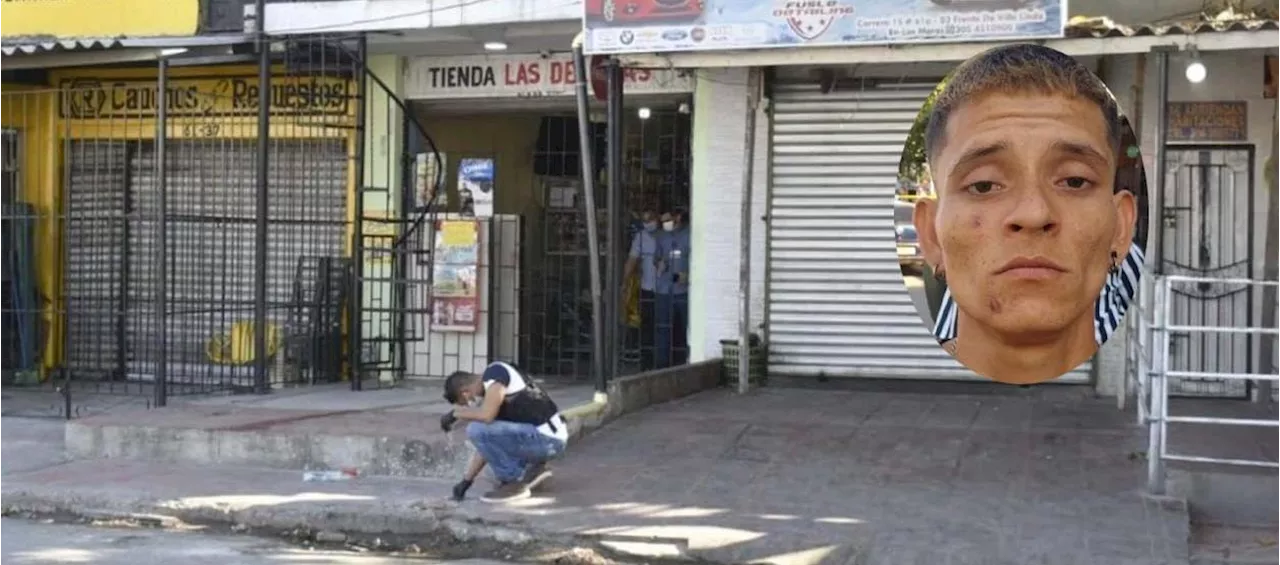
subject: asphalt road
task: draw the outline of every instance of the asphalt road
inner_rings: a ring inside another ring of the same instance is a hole
[[[317,565],[504,565],[500,562],[484,560],[470,560],[445,562],[362,553],[318,551],[303,549],[277,541],[249,536],[212,535],[195,532],[130,528],[105,528],[79,525],[53,524],[4,517],[0,522],[0,534],[3,538],[0,554],[5,565],[95,564],[100,565],[171,565],[175,563],[186,565],[278,565],[291,563]]]

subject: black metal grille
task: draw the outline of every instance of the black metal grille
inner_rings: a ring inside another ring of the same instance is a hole
[[[63,392],[62,415],[73,415],[71,393],[132,395],[156,404],[178,395],[270,390],[275,387],[339,380],[344,377],[344,318],[352,309],[351,212],[360,160],[357,145],[362,98],[356,86],[362,70],[359,38],[282,41],[283,55],[273,63],[286,69],[272,76],[270,120],[261,124],[257,110],[257,70],[253,67],[184,67],[180,59],[168,60],[147,79],[100,69],[67,70],[50,89],[5,90],[2,109],[14,127],[5,133],[6,170],[4,207],[6,279],[4,333],[21,337],[12,346],[6,341],[5,383],[45,387]],[[267,208],[259,209],[258,157],[264,142],[268,159]],[[266,282],[265,317],[255,312],[257,283]],[[267,245],[259,245],[257,228],[265,218]],[[257,337],[265,337],[266,352],[257,352]],[[255,365],[267,358],[265,372]]]
[[[258,117],[258,68],[209,67],[211,60],[168,60],[152,75],[94,68],[65,73],[46,89],[6,90],[0,99],[10,128],[4,130],[4,383],[60,391],[60,414],[73,415],[73,395],[120,394],[160,405],[176,395],[253,392],[348,379],[353,389],[393,386],[405,377],[435,377],[500,359],[520,364],[540,376],[590,377],[592,371],[589,260],[615,267],[605,294],[614,341],[609,349],[623,373],[654,368],[654,333],[659,326],[683,336],[682,319],[654,317],[658,304],[622,292],[622,269],[642,212],[670,212],[689,204],[689,116],[675,107],[625,112],[620,182],[611,188],[604,179],[605,124],[593,126],[597,185],[595,220],[603,227],[601,249],[587,250],[576,117],[570,112],[526,113],[529,145],[515,156],[500,157],[493,217],[471,218],[475,207],[458,183],[458,160],[486,157],[484,150],[439,151],[430,131],[435,116],[406,105],[365,65],[363,37],[316,36],[273,41],[269,121]],[[475,331],[446,332],[441,321],[458,310],[432,285],[446,260],[435,251],[447,221],[477,222]],[[526,163],[519,183],[501,173],[507,157]],[[672,337],[673,363],[685,358],[683,339]]]

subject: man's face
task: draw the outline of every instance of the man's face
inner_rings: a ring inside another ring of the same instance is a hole
[[[670,231],[675,228],[674,216],[671,212],[666,212],[660,215],[660,223],[664,230]]]
[[[1089,316],[1110,267],[1112,251],[1125,255],[1132,237],[1135,207],[1131,193],[1112,193],[1117,163],[1100,108],[1088,101],[1062,96],[992,94],[964,103],[950,115],[941,150],[930,160],[938,194],[937,201],[921,200],[914,219],[929,264],[943,266],[950,292],[966,315],[1014,340],[1054,334]]]
[[[484,388],[482,383],[478,381],[464,387],[459,391],[458,402],[458,406],[472,406],[478,403],[478,401],[483,400],[484,392]]]

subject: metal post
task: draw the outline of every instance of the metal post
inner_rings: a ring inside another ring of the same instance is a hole
[[[255,354],[254,375],[254,391],[261,395],[268,391],[267,326],[268,210],[270,99],[271,65],[270,46],[265,31],[265,0],[255,0],[256,14],[255,21],[257,46],[259,58],[258,81],[258,120],[257,143],[255,261],[254,350]]]
[[[1149,381],[1150,395],[1147,424],[1149,433],[1147,458],[1148,462],[1147,484],[1148,492],[1153,495],[1163,495],[1166,489],[1163,457],[1164,435],[1165,430],[1164,419],[1167,414],[1166,402],[1167,398],[1167,355],[1169,342],[1167,302],[1169,284],[1167,279],[1158,276],[1155,282],[1154,329],[1159,335],[1158,345],[1153,353],[1151,377]]]
[[[1137,407],[1138,425],[1144,425],[1149,415],[1149,403],[1151,360],[1149,353],[1153,345],[1151,341],[1152,324],[1148,323],[1147,317],[1151,311],[1150,291],[1139,296],[1140,308],[1133,313],[1137,315],[1137,353],[1135,362],[1137,366],[1137,386],[1135,403]],[[1151,291],[1155,291],[1155,287],[1148,284]]]
[[[1161,357],[1159,373],[1160,387],[1160,395],[1157,402],[1159,431],[1159,439],[1157,463],[1158,477],[1160,481],[1160,493],[1163,494],[1166,485],[1165,458],[1167,451],[1170,387],[1169,372],[1171,363],[1171,351],[1172,335],[1169,329],[1173,324],[1171,311],[1172,281],[1168,278],[1163,278],[1161,295],[1162,322],[1164,329],[1159,353]]]
[[[168,59],[162,56],[158,62],[156,125],[155,142],[157,206],[156,219],[156,281],[154,304],[156,319],[156,362],[154,378],[154,403],[158,408],[167,404],[167,288],[168,284],[167,221],[167,117]]]
[[[1147,177],[1151,188],[1149,195],[1149,206],[1151,233],[1148,244],[1149,249],[1154,246],[1155,252],[1146,254],[1155,261],[1151,269],[1152,274],[1164,274],[1163,230],[1164,222],[1163,217],[1166,157],[1169,68],[1169,54],[1172,47],[1165,46],[1153,49],[1156,53],[1156,73],[1157,77],[1156,92],[1156,113],[1154,143],[1154,159],[1155,171]]]
[[[1265,193],[1271,196],[1266,222],[1266,238],[1264,243],[1263,280],[1270,281],[1280,280],[1280,263],[1276,260],[1280,255],[1280,238],[1277,229],[1280,224],[1280,209],[1276,204],[1277,190],[1276,163],[1278,155],[1277,140],[1280,128],[1277,124],[1276,111],[1273,106],[1271,145],[1267,177],[1263,181],[1266,185]],[[1261,321],[1262,327],[1271,328],[1277,327],[1278,288],[1272,285],[1264,285],[1261,291],[1262,310]],[[1264,334],[1259,337],[1259,348],[1261,365],[1259,373],[1275,374],[1280,367],[1276,367],[1277,336],[1273,334]],[[1267,380],[1258,382],[1256,402],[1270,403],[1276,382]]]
[[[607,330],[608,372],[611,376],[619,374],[621,361],[619,331],[621,296],[621,265],[620,256],[626,251],[620,219],[622,211],[622,185],[623,181],[622,166],[625,132],[623,113],[623,70],[618,60],[612,59],[607,66],[607,103],[608,145],[607,163],[609,190],[607,194],[607,229],[609,234],[608,273],[605,280],[609,295],[605,321]]]
[[[590,71],[582,48],[583,34],[579,33],[573,42],[573,49],[575,76],[575,89],[578,119],[578,131],[580,139],[580,156],[582,173],[583,211],[587,231],[590,286],[592,305],[592,359],[597,392],[607,392],[607,383],[604,344],[604,319],[602,309],[603,304],[599,255],[600,250],[595,197],[595,190],[593,140],[590,125],[588,82],[590,77]]]
[[[755,141],[756,117],[759,101],[759,88],[756,69],[748,69],[746,118],[743,153],[745,161],[742,183],[742,198],[740,212],[740,224],[739,320],[738,374],[738,393],[743,394],[748,392],[750,384],[751,334],[750,301],[751,249],[751,235],[753,188],[753,166]]]
[[[1152,262],[1148,266],[1147,272],[1157,276],[1165,273],[1165,147],[1169,132],[1169,51],[1177,47],[1159,46],[1152,50],[1156,55],[1156,112],[1155,135],[1151,136],[1155,147],[1152,158],[1156,170],[1147,175],[1148,191],[1148,213],[1151,220],[1148,224],[1151,231],[1147,240],[1147,258]],[[1157,332],[1164,332],[1164,306],[1160,301],[1160,278],[1149,288],[1156,293],[1155,305],[1139,297],[1139,304],[1151,304],[1153,324],[1147,340],[1152,349],[1152,359],[1146,362],[1152,368],[1145,374],[1140,374],[1139,391],[1143,391],[1143,382],[1149,396],[1147,418],[1155,418],[1156,412],[1148,409],[1156,405],[1156,397],[1164,392],[1165,383],[1156,383],[1155,374],[1164,368],[1165,360],[1156,358],[1165,355],[1157,341]],[[1154,459],[1158,459],[1158,455],[1147,454]]]
[[[367,122],[368,72],[365,66],[367,39],[362,35],[358,41],[357,54],[356,107],[355,140],[355,180],[356,184],[351,249],[352,261],[350,287],[350,300],[348,308],[348,378],[352,390],[361,390],[364,383],[361,364],[363,357],[363,278],[365,266],[363,246],[364,187]],[[419,229],[435,229],[428,224]],[[410,116],[402,116],[403,122],[408,122]],[[412,190],[407,190],[402,194],[412,194]]]

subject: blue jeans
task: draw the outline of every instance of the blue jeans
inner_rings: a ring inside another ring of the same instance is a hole
[[[655,368],[660,369],[683,363],[687,356],[687,338],[686,333],[688,313],[688,294],[655,294],[654,315],[654,354]]]
[[[654,368],[659,369],[667,368],[671,365],[673,308],[673,294],[656,293],[654,307]]]
[[[498,420],[489,423],[473,422],[467,426],[467,436],[469,440],[492,469],[495,476],[501,482],[512,482],[520,479],[529,465],[547,461],[562,455],[565,449],[565,442],[548,436],[538,431],[535,425]]]

